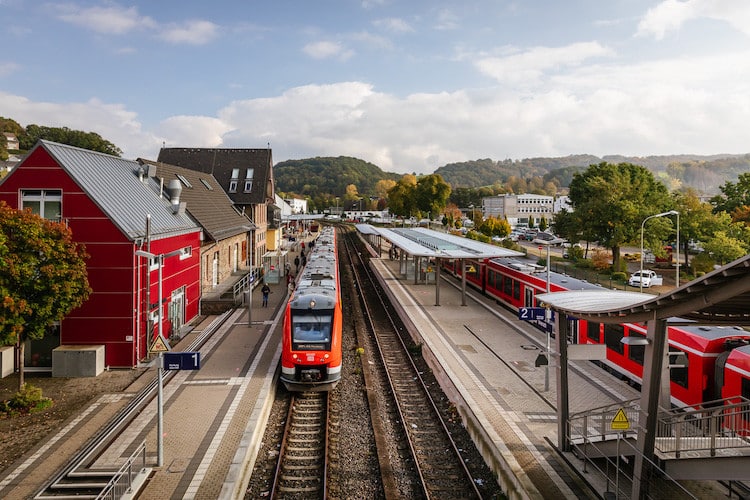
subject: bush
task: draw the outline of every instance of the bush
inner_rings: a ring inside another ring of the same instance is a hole
[[[0,404],[0,411],[7,414],[18,413],[31,413],[43,410],[53,405],[51,398],[42,397],[42,389],[26,383],[22,387],[20,391],[15,394],[11,399]]]
[[[591,259],[593,267],[598,271],[602,271],[606,270],[611,269],[611,258],[608,251],[597,248],[593,250]]]
[[[617,272],[612,273],[611,277],[613,280],[620,281],[627,281],[627,273],[619,271]]]

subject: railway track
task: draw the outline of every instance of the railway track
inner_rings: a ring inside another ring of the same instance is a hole
[[[405,451],[409,455],[414,477],[410,481],[415,487],[407,496],[444,499],[457,498],[478,498],[482,497],[461,453],[455,443],[420,373],[409,354],[409,349],[400,335],[398,323],[389,311],[388,301],[380,291],[379,287],[361,253],[355,250],[347,242],[347,253],[351,259],[355,280],[361,296],[367,299],[361,302],[370,333],[375,342],[380,358],[377,362],[383,366],[384,376],[393,396],[393,419],[401,424],[401,431],[406,441]],[[386,483],[387,471],[395,469],[393,465],[381,463],[381,473]],[[404,492],[389,491],[386,484],[386,495],[403,496]],[[373,419],[382,418],[373,414]]]
[[[327,490],[328,450],[329,401],[328,392],[305,392],[292,395],[281,442],[281,449],[272,480],[273,487],[269,497],[275,499],[290,498],[326,498]]]

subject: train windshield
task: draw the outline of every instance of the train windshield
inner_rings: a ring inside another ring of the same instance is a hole
[[[292,318],[292,330],[293,334],[292,341],[296,343],[329,343],[331,340],[331,329],[332,319],[331,315],[324,315],[294,315]]]

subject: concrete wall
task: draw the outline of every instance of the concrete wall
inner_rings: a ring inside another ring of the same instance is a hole
[[[105,366],[105,349],[104,345],[63,345],[53,350],[52,355],[52,377],[93,377],[103,373]]]
[[[14,372],[14,346],[2,346],[0,349],[0,379],[10,375]]]

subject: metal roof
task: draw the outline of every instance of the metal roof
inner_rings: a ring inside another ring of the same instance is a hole
[[[461,237],[425,228],[416,228],[412,229],[400,228],[389,229],[376,227],[368,224],[357,224],[357,229],[364,234],[376,234],[386,239],[399,248],[411,255],[416,256],[450,258],[486,258],[523,256],[523,253]]]
[[[607,323],[630,322],[643,322],[655,319],[667,319],[671,317],[678,317],[704,324],[750,325],[750,254],[692,281],[688,282],[666,294],[655,296],[633,292],[611,291],[573,291],[549,293],[537,295],[537,299],[559,311],[575,317]]]
[[[154,239],[198,231],[201,227],[186,213],[175,213],[169,200],[158,195],[160,187],[153,179],[142,183],[138,174],[141,165],[135,161],[44,140],[40,140],[35,147],[43,147],[72,178],[89,197],[112,221],[122,232],[132,240],[145,237],[146,215],[151,214],[151,234]]]

